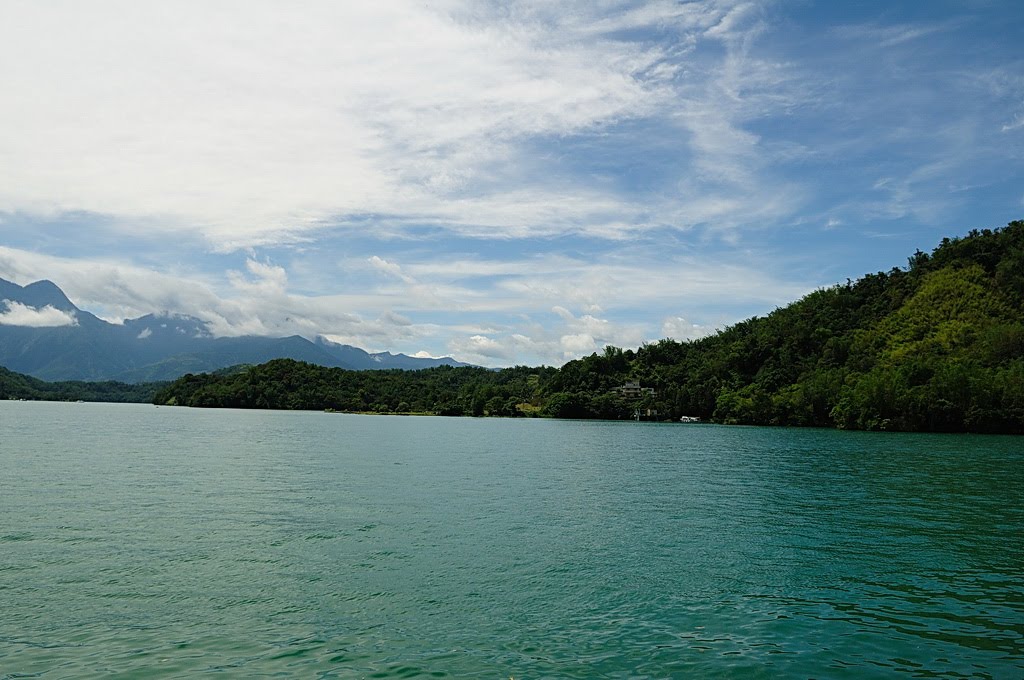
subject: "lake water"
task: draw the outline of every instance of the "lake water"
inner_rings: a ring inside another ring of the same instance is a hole
[[[870,434],[810,430],[538,420],[457,419],[189,409],[132,405],[0,402],[0,678],[185,678],[217,673],[222,677],[369,678],[756,678],[1024,678],[1024,438]]]

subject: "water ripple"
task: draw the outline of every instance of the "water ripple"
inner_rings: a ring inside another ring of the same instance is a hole
[[[3,437],[4,486],[0,498],[0,674],[0,679],[219,676],[350,678],[751,678],[1024,677],[1024,583],[1022,562],[1024,455],[1017,439],[544,421],[421,419],[149,408],[136,406],[13,403],[0,405],[20,426]]]

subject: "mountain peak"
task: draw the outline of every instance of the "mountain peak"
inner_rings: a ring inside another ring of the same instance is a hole
[[[56,284],[48,280],[42,280],[34,282],[23,287],[15,283],[0,279],[0,298],[7,299],[38,309],[48,306],[64,311],[80,311]]]
[[[48,306],[73,315],[78,324],[47,327],[0,325],[0,364],[19,372],[50,380],[92,379],[151,380],[174,378],[188,372],[201,372],[241,364],[256,364],[283,357],[329,366],[358,370],[381,369],[420,369],[443,364],[460,365],[452,359],[424,359],[386,352],[375,354],[319,336],[312,342],[298,335],[283,337],[248,336],[217,338],[202,319],[179,313],[163,311],[112,324],[76,307],[53,281],[43,280],[24,286],[0,279],[0,300],[9,300],[40,311]]]

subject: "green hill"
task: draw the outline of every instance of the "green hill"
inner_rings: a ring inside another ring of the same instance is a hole
[[[69,381],[63,382],[47,382],[0,367],[0,400],[86,401],[105,402],[127,402],[144,403],[151,402],[159,389],[167,385],[167,382],[128,384],[114,381],[98,382]]]
[[[1024,432],[1024,222],[1016,221],[1002,229],[973,231],[963,238],[946,239],[930,254],[915,252],[906,268],[877,273],[815,292],[768,315],[743,321],[706,338],[690,342],[664,340],[627,351],[612,347],[554,369],[517,367],[500,371],[445,367],[415,372],[391,371],[363,374],[290,361],[275,361],[227,376],[186,376],[159,392],[156,402],[189,405],[518,416],[539,414],[575,418],[628,418],[638,411],[673,421],[686,414],[717,422],[914,431]],[[623,398],[614,389],[631,380],[655,390],[638,398]]]
[[[1024,222],[1017,221],[1000,230],[973,231],[961,239],[944,239],[931,255],[917,251],[909,260],[908,268],[874,274],[815,292],[766,316],[741,322],[713,336],[685,344],[665,340],[619,356],[617,349],[566,364],[550,388],[565,394],[591,396],[618,380],[632,379],[657,389],[656,404],[672,417],[688,414],[727,423],[801,425],[872,430],[1024,432]]]

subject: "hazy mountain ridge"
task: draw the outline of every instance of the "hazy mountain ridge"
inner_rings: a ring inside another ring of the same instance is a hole
[[[252,336],[214,337],[204,321],[190,316],[149,314],[115,325],[77,307],[54,282],[43,280],[23,286],[0,278],[0,365],[17,372],[51,381],[77,380],[138,382],[170,380],[191,372],[207,372],[239,364],[256,364],[279,358],[290,358],[329,367],[363,370],[398,368],[417,369],[445,365],[466,365],[451,358],[427,359],[386,352],[373,354],[359,348],[332,342],[322,337],[312,341],[300,336],[278,337]],[[49,325],[17,325],[26,323],[53,324]]]

